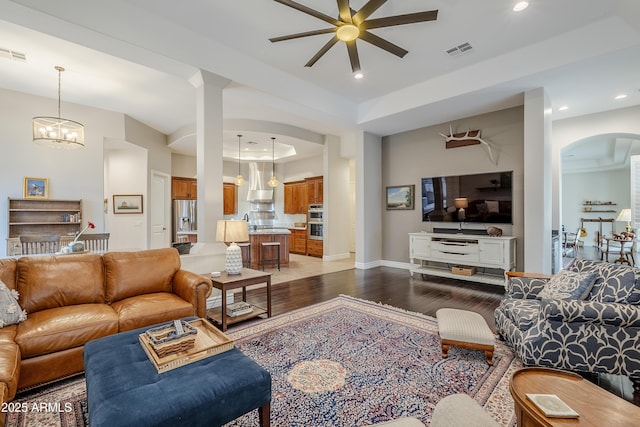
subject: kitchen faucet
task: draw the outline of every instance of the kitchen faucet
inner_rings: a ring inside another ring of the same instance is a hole
[[[248,213],[245,213],[243,217],[243,220],[249,222],[249,218]]]

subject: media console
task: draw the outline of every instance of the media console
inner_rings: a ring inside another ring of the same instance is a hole
[[[412,278],[415,273],[431,275],[485,283],[496,285],[506,286],[505,272],[516,268],[516,238],[507,236],[495,237],[478,235],[453,234],[419,232],[409,233],[410,243],[410,271]],[[476,272],[471,275],[452,274],[451,267],[460,265],[476,267]]]

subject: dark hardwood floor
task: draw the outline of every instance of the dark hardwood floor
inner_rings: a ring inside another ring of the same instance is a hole
[[[380,267],[366,270],[353,269],[281,283],[272,287],[272,313],[276,315],[333,298],[342,294],[390,305],[410,311],[422,313],[434,317],[437,309],[445,307],[463,309],[478,312],[485,318],[489,326],[495,331],[493,312],[498,305],[504,293],[504,289],[500,286],[480,284],[466,281],[426,276],[424,281],[418,274],[412,279],[407,270],[387,267]],[[257,290],[248,294],[250,300],[264,304],[266,299],[264,291]]]

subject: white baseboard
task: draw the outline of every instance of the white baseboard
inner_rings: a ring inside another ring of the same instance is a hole
[[[382,266],[382,261],[378,260],[379,261],[366,262],[368,263],[355,262],[354,266],[358,269],[368,269]]]
[[[382,262],[382,266],[410,270],[411,266],[411,264],[410,263],[395,261],[384,260],[380,262]]]

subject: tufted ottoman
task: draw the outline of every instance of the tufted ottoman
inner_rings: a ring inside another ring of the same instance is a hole
[[[446,308],[437,310],[436,315],[438,322],[439,335],[441,340],[442,357],[446,359],[448,351],[451,346],[456,346],[485,351],[487,363],[493,366],[493,355],[495,342],[495,338],[483,317],[480,314],[464,310]]]
[[[220,426],[257,408],[261,427],[270,426],[271,376],[268,372],[236,348],[166,372],[159,374],[141,347],[138,338],[148,327],[89,341],[84,348],[84,359],[90,427],[129,425],[175,426],[179,425],[198,426]]]

